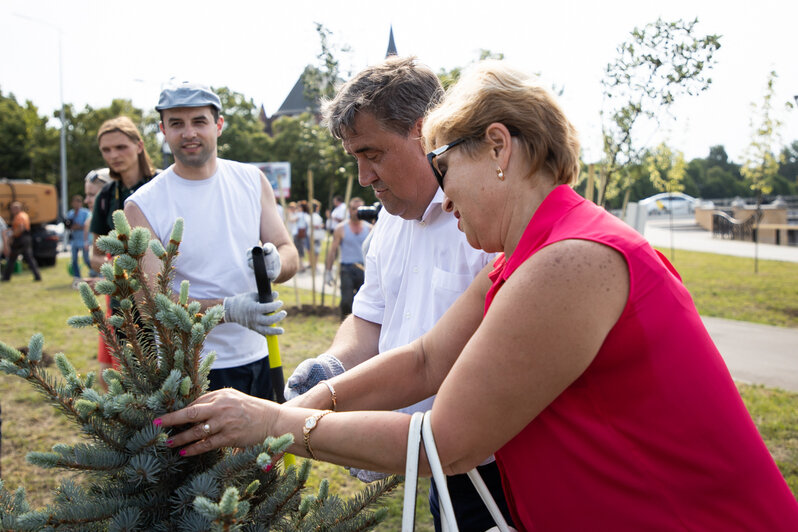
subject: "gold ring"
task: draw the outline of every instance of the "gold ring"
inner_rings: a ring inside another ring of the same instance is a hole
[[[204,431],[206,435],[210,435],[211,432],[210,427],[208,423],[207,423],[202,426],[202,430]]]

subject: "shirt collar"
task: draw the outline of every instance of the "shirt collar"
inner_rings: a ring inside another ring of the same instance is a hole
[[[432,217],[438,215],[442,212],[442,205],[444,198],[444,193],[442,189],[438,188],[436,192],[421,218],[420,222],[428,223],[432,221]]]

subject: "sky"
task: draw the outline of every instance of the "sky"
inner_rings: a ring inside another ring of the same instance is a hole
[[[604,68],[617,57],[616,47],[627,39],[632,30],[655,20],[698,19],[697,33],[722,35],[710,89],[699,96],[679,101],[673,109],[675,118],[641,141],[653,146],[663,140],[690,159],[707,155],[711,146],[723,144],[731,159],[742,163],[746,147],[751,143],[752,103],[762,103],[769,71],[777,72],[775,106],[783,144],[798,140],[798,109],[787,111],[783,105],[798,95],[798,48],[794,37],[798,20],[798,2],[791,1],[641,0],[561,0],[557,2],[494,0],[368,0],[220,1],[148,0],[0,0],[0,92],[14,94],[19,102],[32,101],[43,115],[56,112],[62,100],[77,107],[106,107],[114,97],[128,99],[145,111],[154,108],[161,88],[172,79],[226,87],[246,95],[270,115],[278,109],[307,64],[317,64],[320,46],[314,23],[321,23],[332,32],[332,45],[351,50],[337,53],[345,76],[384,59],[391,26],[399,55],[415,55],[435,71],[471,64],[482,49],[504,54],[507,61],[526,72],[539,74],[543,84],[564,89],[559,101],[579,132],[585,161],[596,161],[601,155],[602,80]]]

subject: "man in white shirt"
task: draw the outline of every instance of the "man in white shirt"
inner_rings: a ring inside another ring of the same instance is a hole
[[[339,195],[333,196],[333,208],[330,214],[329,225],[328,230],[331,232],[335,230],[341,222],[347,219],[347,209],[344,203],[344,198]]]
[[[287,382],[285,398],[297,397],[319,383],[394,347],[404,345],[419,337],[433,326],[454,301],[478,275],[487,277],[492,256],[469,246],[452,213],[442,211],[443,195],[428,163],[421,137],[422,121],[427,109],[442,98],[443,90],[434,72],[413,60],[393,57],[361,72],[341,88],[335,98],[324,105],[324,116],[332,134],[341,140],[346,151],[357,159],[359,184],[371,186],[382,205],[366,257],[365,282],[354,299],[353,312],[341,325],[332,344],[324,354],[302,362]],[[459,526],[464,530],[487,530],[494,523],[465,474],[448,477],[448,484]],[[492,462],[480,467],[480,472],[509,520],[496,464]],[[431,493],[430,505],[437,531],[440,527],[436,493]],[[430,409],[433,397],[402,411],[409,412]],[[372,472],[352,470],[362,481],[377,478]],[[303,404],[301,397],[293,400],[298,406]],[[328,408],[329,404],[304,406]]]
[[[209,376],[211,390],[232,387],[256,397],[272,398],[272,391],[265,334],[278,334],[283,331],[273,325],[285,316],[285,312],[271,314],[282,306],[281,301],[265,304],[259,303],[254,274],[248,265],[247,251],[262,243],[267,265],[267,273],[272,281],[282,282],[291,278],[298,268],[298,254],[277,212],[273,191],[264,174],[254,166],[217,158],[217,140],[222,131],[221,103],[217,95],[202,85],[185,83],[162,91],[157,109],[161,115],[160,127],[175,157],[175,163],[137,190],[125,203],[125,213],[131,225],[144,227],[164,244],[168,243],[174,222],[179,217],[184,218],[184,230],[179,255],[176,260],[173,290],[178,293],[182,280],[189,280],[191,297],[202,304],[202,309],[219,304],[224,304],[224,320],[210,332],[205,342],[202,355],[215,350],[216,358]],[[153,284],[161,263],[148,251],[144,265],[150,280]]]

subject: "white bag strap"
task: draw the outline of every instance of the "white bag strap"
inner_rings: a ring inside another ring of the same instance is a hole
[[[402,524],[402,532],[413,532],[414,528],[420,442],[423,439],[428,461],[433,474],[433,480],[437,487],[440,509],[442,528],[444,532],[459,532],[446,480],[438,454],[430,421],[430,410],[425,413],[417,412],[413,414],[409,425]],[[487,532],[515,532],[514,528],[509,527],[491,494],[475,467],[468,475],[497,525]]]
[[[440,507],[441,520],[444,531],[449,530],[456,532],[458,531],[455,515],[448,488],[445,475],[443,472],[435,443],[430,420],[431,411],[427,411],[424,415],[423,423],[421,428],[426,454],[433,476],[437,488]]]
[[[497,526],[493,528],[501,532],[509,532],[515,530],[509,526],[484,481],[476,468],[474,468],[467,473],[473,484],[487,508]]]
[[[415,521],[415,512],[418,474],[418,466],[421,435],[421,430],[424,414],[421,412],[416,412],[412,415],[409,427],[408,437],[404,495],[402,525],[402,532],[413,532]]]

